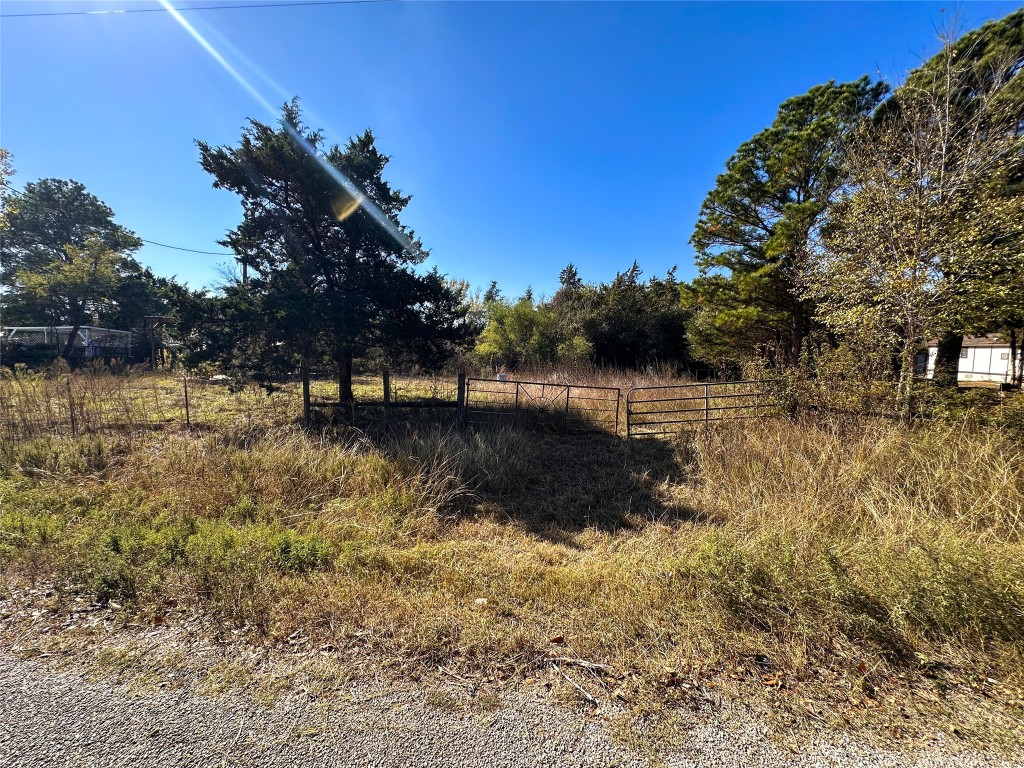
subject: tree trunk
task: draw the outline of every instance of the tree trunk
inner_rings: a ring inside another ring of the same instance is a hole
[[[946,332],[939,339],[933,381],[938,387],[955,388],[958,383],[958,376],[961,352],[964,338],[962,333]]]
[[[897,392],[898,398],[899,416],[902,421],[909,423],[913,415],[913,389],[915,370],[916,345],[912,342],[905,342],[901,357],[900,373]]]
[[[795,366],[799,364],[802,343],[806,326],[806,321],[804,309],[802,303],[794,309],[791,331],[791,335],[789,348],[788,361],[789,366]]]
[[[82,322],[78,321],[74,324],[60,356],[70,363],[74,346],[74,342],[81,328]]]
[[[352,387],[352,366],[353,356],[351,348],[345,348],[340,351],[336,360],[338,367],[338,381],[339,403],[349,403],[353,401],[354,397]]]

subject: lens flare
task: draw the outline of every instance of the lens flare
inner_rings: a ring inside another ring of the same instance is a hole
[[[338,221],[343,221],[358,210],[366,199],[361,195],[354,197],[346,192],[340,192],[332,201],[331,205],[333,213]]]
[[[354,182],[321,157],[305,138],[289,124],[280,120],[278,112],[248,80],[237,71],[203,35],[198,32],[167,0],[159,0],[161,5],[225,70],[249,95],[280,124],[304,151],[315,160],[341,189],[331,207],[340,221],[362,207],[395,241],[400,247],[414,255],[419,255],[419,250],[405,234],[372,200],[368,199]],[[345,198],[351,205],[342,206],[340,214],[336,204],[338,198]]]

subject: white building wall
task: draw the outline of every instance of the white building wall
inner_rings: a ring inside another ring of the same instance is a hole
[[[987,346],[981,347],[963,346],[958,371],[958,381],[1007,382],[1011,380],[1010,346]],[[928,351],[926,378],[933,379],[937,355],[937,347],[931,346]]]

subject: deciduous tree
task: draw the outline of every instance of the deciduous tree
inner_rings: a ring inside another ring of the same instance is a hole
[[[900,88],[896,102],[879,111],[876,121],[863,125],[845,154],[850,182],[842,198],[831,210],[823,248],[804,275],[805,294],[817,302],[819,319],[839,334],[860,334],[865,328],[886,329],[894,355],[899,357],[899,406],[905,417],[911,414],[915,355],[930,337],[978,320],[1004,291],[995,288],[1003,276],[1024,275],[1019,242],[1024,220],[1022,197],[1006,194],[1005,178],[1020,166],[1024,145],[1018,130],[1024,115],[1006,89],[1020,87],[1019,65],[1006,67],[979,82],[968,60],[960,60],[950,44],[945,52],[946,76]]]
[[[70,358],[78,328],[91,322],[108,323],[125,330],[141,330],[145,314],[166,297],[159,295],[167,281],[159,281],[131,256],[143,244],[135,234],[113,221],[113,211],[76,181],[45,179],[27,184],[23,191],[6,194],[8,228],[3,234],[4,260],[0,274],[0,282],[6,287],[5,321],[9,323],[67,325],[74,327],[61,354]]]

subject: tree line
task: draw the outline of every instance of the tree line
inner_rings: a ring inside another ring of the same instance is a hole
[[[553,297],[504,297],[496,284],[474,294],[466,284],[421,267],[429,251],[399,219],[410,199],[383,178],[388,161],[369,130],[336,147],[304,124],[297,100],[284,105],[277,126],[251,120],[235,146],[217,147],[197,141],[202,166],[218,187],[240,196],[243,220],[220,241],[235,254],[241,272],[216,291],[196,292],[143,268],[133,256],[142,241],[113,221],[113,212],[76,182],[48,178],[9,190],[9,155],[3,155],[2,281],[5,325],[102,325],[145,333],[146,316],[173,315],[175,332],[189,364],[209,362],[261,381],[330,368],[337,377],[339,401],[351,400],[353,364],[360,359],[432,368],[457,360],[497,368],[583,360],[617,368],[667,367],[738,372],[752,363],[811,374],[843,361],[852,375],[893,380],[902,407],[909,408],[917,354],[933,338],[940,342],[936,382],[954,384],[964,335],[999,331],[1011,338],[1017,382],[1024,346],[1024,9],[961,36],[945,35],[941,51],[895,87],[866,77],[847,83],[827,82],[782,103],[772,124],[739,146],[703,202],[691,238],[699,274],[689,282],[676,279],[675,270],[646,280],[636,262],[605,283],[584,283],[572,263],[563,269]]]

